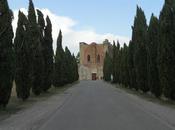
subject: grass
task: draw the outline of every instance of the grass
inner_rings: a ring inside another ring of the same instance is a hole
[[[151,102],[160,104],[161,105],[170,107],[174,109],[175,109],[175,101],[169,100],[162,96],[161,98],[157,98],[152,94],[150,92],[146,93],[144,93],[140,91],[135,91],[134,89],[130,89],[125,87],[122,85],[118,85],[120,84],[116,85],[116,89],[117,88],[121,89],[130,94],[135,95],[143,99]]]
[[[49,91],[38,96],[35,96],[31,91],[31,94],[28,100],[24,101],[21,101],[23,100],[17,98],[15,88],[15,84],[12,86],[14,86],[12,90],[11,99],[10,97],[9,103],[6,108],[7,109],[0,108],[0,121],[5,119],[7,118],[11,115],[16,113],[22,110],[24,110],[30,107],[32,107],[32,105],[33,105],[37,102],[44,101],[48,99],[50,97],[54,95],[62,93],[72,86],[72,84],[57,88],[53,87],[50,88]],[[74,84],[76,84],[75,82]]]

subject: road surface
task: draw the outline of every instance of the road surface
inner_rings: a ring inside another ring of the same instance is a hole
[[[36,104],[31,108],[22,112],[16,114],[7,119],[0,123],[0,129],[5,130],[5,129],[14,130],[175,130],[175,109],[171,108],[154,103],[150,101],[147,101],[135,95],[130,94],[120,89],[115,87],[114,85],[108,84],[102,81],[82,81],[69,89],[61,95],[55,95],[51,98],[44,102]]]

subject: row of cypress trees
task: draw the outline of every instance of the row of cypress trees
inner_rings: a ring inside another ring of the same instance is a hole
[[[150,21],[149,26],[147,24],[144,12],[140,7],[137,7],[136,18],[135,16],[134,25],[132,28],[132,39],[127,47],[126,43],[122,48],[119,43],[117,45],[113,44],[113,52],[112,56],[109,56],[108,52],[107,52],[104,64],[104,78],[107,82],[111,80],[111,73],[113,76],[113,82],[116,83],[122,84],[127,87],[144,92],[145,93],[150,91],[157,97],[164,96],[170,99],[175,100],[175,23],[175,0],[165,0],[165,2],[159,18],[156,17],[152,14]],[[111,71],[111,64],[113,69]]]
[[[73,56],[67,46],[64,51],[64,48],[63,50],[62,43],[62,33],[60,30],[59,35],[57,41],[57,45],[56,54],[54,60],[55,60],[54,69],[54,77],[53,84],[55,87],[59,87],[64,85],[66,84],[73,83],[73,82],[78,80],[79,78],[78,70],[78,66],[77,61],[73,53]]]
[[[9,100],[12,86],[14,74],[13,76],[13,62],[14,60],[13,53],[14,55],[13,46],[12,40],[14,35],[12,27],[12,23],[13,15],[12,11],[9,9],[8,2],[5,0],[1,0],[0,3],[0,106],[1,106],[5,107]]]
[[[62,86],[73,82],[78,80],[78,67],[75,56],[71,54],[68,48],[66,46],[65,52],[62,46],[62,34],[60,30],[57,42],[57,46],[56,55],[54,56],[53,48],[52,29],[52,24],[50,20],[49,16],[47,16],[45,21],[43,13],[39,10],[35,11],[34,5],[32,1],[33,0],[29,0],[28,14],[26,17],[23,12],[19,11],[18,18],[18,25],[16,30],[16,34],[13,42],[14,33],[13,35],[12,25],[13,13],[9,8],[7,0],[1,0],[0,3],[0,106],[5,107],[8,103],[11,94],[12,84],[15,79],[16,87],[17,97],[24,101],[29,98],[31,91],[37,96],[43,92],[47,92],[53,84],[56,87]]]

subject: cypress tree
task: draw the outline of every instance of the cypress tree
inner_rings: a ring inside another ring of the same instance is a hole
[[[79,79],[79,73],[78,66],[78,62],[76,61],[79,61],[75,58],[74,62],[75,66],[75,81],[78,81]]]
[[[128,63],[129,77],[130,77],[129,80],[129,87],[132,88],[136,88],[134,89],[138,90],[136,83],[136,76],[134,64],[134,47],[135,49],[134,44],[132,41],[130,41],[128,51]]]
[[[132,41],[135,45],[134,58],[134,63],[136,74],[136,84],[138,88],[144,92],[148,92],[149,90],[147,79],[147,58],[146,43],[147,27],[145,15],[142,9],[138,7],[137,8],[137,12],[134,23],[133,32]]]
[[[54,85],[55,87],[59,87],[65,85],[66,80],[65,71],[66,73],[65,58],[65,53],[62,47],[62,34],[61,30],[60,30],[57,41],[57,46],[55,58],[54,69]]]
[[[66,67],[67,65],[66,73],[67,77],[66,75],[68,82],[66,83],[73,83],[73,82],[78,80],[79,78],[78,70],[78,66],[77,61],[74,55],[74,53],[72,56],[70,51],[67,46],[65,49]]]
[[[113,44],[113,59],[112,57],[113,61],[113,83],[117,83],[118,82],[118,78],[117,75],[118,77],[116,68],[117,64],[117,56],[116,58],[117,54],[116,56],[117,52],[117,48],[115,44],[115,41]]]
[[[35,10],[32,0],[29,0],[29,3],[28,18],[30,26],[28,34],[30,37],[28,42],[29,46],[30,60],[31,65],[30,63],[31,69],[30,78],[32,86],[32,92],[36,95],[40,95],[40,94],[42,90],[43,72],[43,66],[44,62],[42,52],[42,47],[41,38],[40,29],[36,21],[36,17]]]
[[[162,86],[164,95],[169,98],[171,99],[175,99],[175,77],[175,37],[175,1],[173,0],[165,0],[165,3],[161,12],[160,17],[160,44],[158,48],[159,52],[158,57],[159,55],[158,60],[159,70],[161,86]]]
[[[15,79],[16,87],[17,97],[23,99],[21,100],[26,100],[30,95],[30,90],[29,75],[29,71],[30,71],[28,59],[29,58],[27,52],[28,47],[27,42],[28,38],[27,37],[28,21],[25,15],[20,11],[19,10],[18,21],[18,26],[16,32],[16,36],[14,41],[15,57],[16,62],[15,67],[16,68],[15,75]]]
[[[119,72],[118,74],[119,76],[119,84],[124,84],[124,70],[125,72],[124,67],[124,63],[123,52],[123,48],[120,48],[118,55],[119,55],[117,60],[118,60],[119,67],[118,65]]]
[[[117,45],[116,58],[116,70],[117,82],[120,83],[120,78],[119,80],[120,74],[120,68],[121,70],[120,65],[120,45],[119,41],[117,41]]]
[[[73,78],[74,76],[73,81],[78,81],[79,77],[78,68],[78,59],[75,58],[74,53],[72,57],[73,57]]]
[[[13,37],[12,22],[13,14],[11,10],[9,8],[7,0],[1,0],[0,3],[0,106],[1,106],[5,107],[8,103],[11,93],[12,84],[13,80],[13,71],[14,73],[13,66],[13,62],[12,64],[13,58],[13,46],[12,41]]]
[[[46,18],[47,26],[45,27],[44,15],[43,14],[40,10],[37,10],[38,18],[38,24],[40,28],[40,39],[42,47],[42,53],[44,62],[43,67],[43,72],[42,76],[43,74],[42,80],[43,78],[42,83],[43,81],[42,86],[42,90],[46,92],[51,86],[52,82],[53,63],[53,49],[52,45],[53,41],[52,36],[52,25],[50,20],[48,16]]]
[[[107,58],[107,54],[108,56],[107,51],[104,59],[103,72],[104,77],[103,75],[103,77],[105,81],[110,81],[110,77],[111,76],[107,75],[108,70],[108,66],[106,65],[108,65]]]
[[[32,26],[36,26],[37,21],[36,20],[36,15],[34,5],[32,1],[33,0],[29,0],[29,4],[28,13],[28,18],[29,22],[31,25]]]
[[[42,12],[38,9],[37,10],[37,15],[38,17],[37,22],[39,31],[40,39],[40,43],[39,48],[41,49],[37,51],[40,51],[38,52],[40,56],[40,59],[44,61],[42,63],[41,61],[40,67],[41,67],[43,72],[40,72],[41,76],[40,74],[41,86],[40,84],[41,88],[40,89],[44,91],[45,89],[44,90],[45,86],[45,83],[46,79],[45,81],[47,74],[46,76],[45,63],[45,56],[44,58],[45,52],[44,53],[45,48],[44,35],[45,23],[44,16]],[[37,47],[38,49],[38,46]]]
[[[130,86],[129,85],[129,79],[130,81],[129,72],[128,68],[129,70],[128,63],[128,45],[127,47],[126,43],[124,43],[123,52],[123,58],[122,56],[123,62],[123,69],[124,67],[123,74],[124,72],[123,77],[124,82],[123,83],[125,86],[126,87]]]
[[[53,54],[54,56],[53,47],[52,31],[52,25],[49,17],[47,15],[46,20],[46,22],[47,24],[44,30],[44,35],[45,33],[44,37],[43,48],[44,64],[44,77],[43,90],[46,91],[50,88],[52,84],[53,74]]]
[[[112,64],[112,60],[109,54],[108,53],[107,51],[105,56],[103,69],[104,79],[106,81],[111,81],[111,77],[112,71],[111,72]]]
[[[44,16],[42,12],[38,9],[37,8],[38,21],[38,23],[40,31],[41,38],[43,39],[44,35],[45,23]]]
[[[148,85],[151,91],[156,97],[160,97],[161,96],[162,90],[160,86],[159,76],[157,60],[158,52],[159,36],[159,20],[152,14],[150,22],[148,29],[148,35],[147,39],[148,39],[147,45],[148,65]]]
[[[74,82],[73,81],[73,68],[74,70],[73,65],[73,58],[70,51],[69,50],[67,46],[65,49],[65,62],[64,63],[66,64],[66,68],[65,72],[66,76],[65,75],[66,79],[66,84]]]
[[[120,46],[119,42],[118,42],[116,47],[115,43],[114,41],[113,48],[113,56],[112,60],[114,61],[112,61],[113,63],[112,67],[113,65],[113,82],[115,83],[119,83],[119,70],[120,72],[119,67],[119,52]]]

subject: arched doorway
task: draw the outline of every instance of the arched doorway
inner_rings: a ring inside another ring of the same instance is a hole
[[[97,80],[97,74],[96,73],[92,73],[92,80]]]

